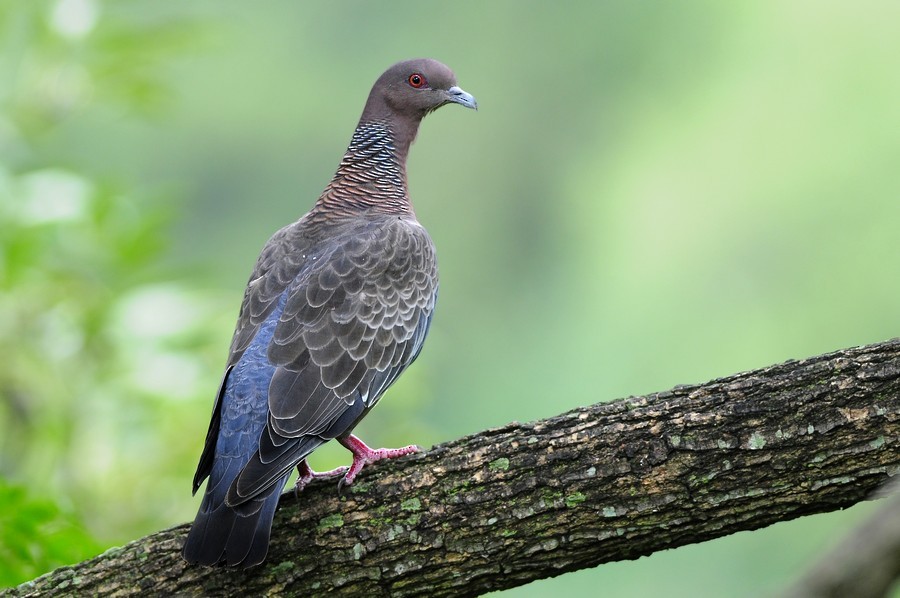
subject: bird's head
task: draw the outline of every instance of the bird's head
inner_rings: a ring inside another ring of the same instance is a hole
[[[477,109],[477,102],[473,96],[457,86],[456,77],[449,67],[433,59],[414,59],[397,63],[384,72],[375,83],[370,94],[364,114],[368,113],[372,117],[406,117],[417,122],[428,113],[444,105],[451,103],[459,104],[468,108]]]

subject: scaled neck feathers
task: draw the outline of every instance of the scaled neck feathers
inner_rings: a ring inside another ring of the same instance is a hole
[[[406,159],[410,145],[416,133],[398,136],[394,128],[386,120],[364,121],[359,123],[333,178],[316,203],[310,215],[329,218],[358,215],[363,212],[409,214],[413,213],[407,190]]]

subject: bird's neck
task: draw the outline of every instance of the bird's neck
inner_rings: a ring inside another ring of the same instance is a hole
[[[410,132],[408,127],[394,127],[387,120],[368,121],[363,120],[358,126],[332,180],[317,201],[313,211],[337,215],[344,214],[350,216],[364,212],[411,214],[412,209],[407,190],[406,160],[410,146],[415,136],[417,126]]]

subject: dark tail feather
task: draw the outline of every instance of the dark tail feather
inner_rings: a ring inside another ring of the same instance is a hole
[[[201,506],[185,542],[182,552],[183,557],[188,563],[209,566],[223,564],[245,568],[254,566],[263,562],[267,553],[271,528],[280,493],[287,480],[287,475],[272,486],[270,491],[235,508],[226,506],[224,500],[227,489],[240,468],[238,463],[232,462],[215,485],[210,478]],[[230,471],[233,466],[235,471]]]

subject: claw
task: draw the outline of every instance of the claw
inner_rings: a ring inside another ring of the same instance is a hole
[[[388,448],[372,449],[357,437],[351,434],[344,438],[339,438],[339,442],[353,454],[353,461],[343,478],[338,482],[338,493],[340,497],[343,487],[352,485],[356,477],[365,465],[379,460],[399,457],[415,453],[421,450],[418,446],[414,445],[394,449]]]
[[[295,495],[299,498],[299,494],[314,478],[324,478],[333,477],[337,475],[343,474],[349,469],[348,466],[343,466],[324,472],[314,472],[309,466],[305,458],[297,467],[299,476],[294,488]]]

